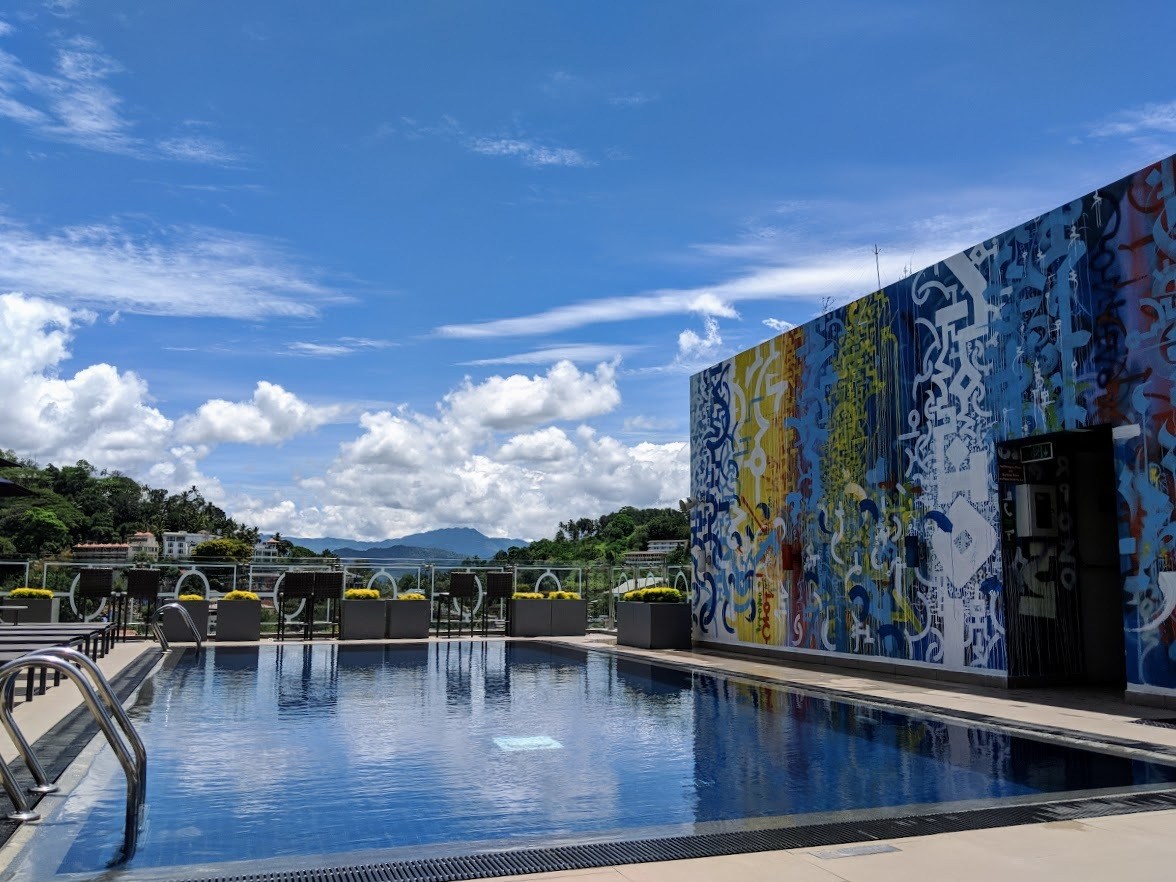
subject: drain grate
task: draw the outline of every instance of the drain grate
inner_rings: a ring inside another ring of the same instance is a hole
[[[1176,808],[1176,790],[1091,799],[1066,800],[1038,805],[1001,807],[900,818],[833,823],[767,830],[580,845],[366,865],[342,868],[304,869],[242,875],[191,877],[184,882],[444,882],[536,873],[567,871],[617,865],[709,857],[766,851],[836,845],[980,829]]]
[[[1166,718],[1143,719],[1137,719],[1130,722],[1150,726],[1176,729],[1176,717],[1164,717]]]

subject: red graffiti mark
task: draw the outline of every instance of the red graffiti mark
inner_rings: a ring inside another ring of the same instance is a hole
[[[770,587],[765,587],[762,593],[760,617],[760,634],[761,640],[765,645],[770,643],[771,638],[771,624],[774,607],[773,601],[775,600],[776,594]]]
[[[1119,283],[1115,286],[1118,291],[1136,284],[1149,285],[1151,281],[1150,275],[1143,275],[1128,279]]]
[[[1163,205],[1163,177],[1160,164],[1158,163],[1140,171],[1135,175],[1127,194],[1130,204],[1142,213],[1150,214],[1158,210]]]

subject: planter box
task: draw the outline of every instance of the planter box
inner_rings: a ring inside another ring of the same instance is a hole
[[[550,635],[555,636],[583,636],[586,632],[587,608],[587,600],[577,600],[559,599],[548,601],[551,609],[551,626]]]
[[[692,621],[690,603],[648,603],[624,601],[617,603],[617,644],[650,649],[690,649],[692,645]]]
[[[509,607],[509,637],[534,637],[551,635],[551,620],[550,601],[543,599],[513,599],[508,601]]]
[[[4,614],[4,620],[11,624],[15,615],[18,624],[59,622],[60,597],[49,598],[4,598],[2,607],[26,607],[22,609],[15,609],[8,613]]]
[[[388,601],[381,599],[345,599],[341,601],[339,640],[378,640],[385,638],[387,613],[386,608]]]
[[[162,618],[162,626],[165,638],[170,642],[194,642],[191,631],[174,610],[164,611]],[[210,604],[208,600],[198,601],[178,601],[188,614],[199,632],[202,640],[207,638]]]
[[[431,603],[427,600],[391,600],[387,602],[386,625],[386,636],[391,639],[424,639],[428,637],[431,623]]]
[[[260,600],[235,600],[227,601],[221,600],[217,602],[216,630],[215,639],[219,641],[258,641],[260,637],[261,607]]]
[[[585,635],[586,624],[587,600],[516,599],[510,601],[510,637],[574,636]]]

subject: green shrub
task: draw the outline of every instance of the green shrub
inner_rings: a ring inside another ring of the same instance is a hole
[[[30,587],[18,587],[9,592],[9,597],[15,599],[19,598],[30,599],[53,599],[53,591],[46,589]]]
[[[427,599],[424,593],[413,591],[408,591],[398,594],[395,599],[409,601],[423,601]]]
[[[668,586],[652,586],[628,591],[620,599],[627,602],[666,603],[677,603],[684,602],[685,597],[682,591]]]
[[[376,600],[380,598],[380,594],[377,589],[369,588],[349,588],[344,591],[344,598],[356,600]]]
[[[545,599],[545,595],[539,592],[529,591],[516,591],[512,596],[512,600],[533,599],[540,600]]]
[[[559,590],[557,591],[553,591],[548,594],[548,598],[554,600],[581,600],[581,596],[579,593],[568,591]]]
[[[244,590],[233,590],[223,596],[221,600],[227,601],[248,600],[259,601],[259,595],[255,592]]]

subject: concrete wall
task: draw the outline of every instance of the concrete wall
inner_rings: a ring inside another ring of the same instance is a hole
[[[1129,690],[1167,694],[1176,688],[1176,587],[1158,576],[1176,561],[1176,203],[1173,158],[1169,158],[692,376],[692,552],[695,571],[696,639],[732,644],[1003,677],[1008,671],[1005,585],[1010,563],[1002,561],[996,443],[1104,423],[1116,427],[1113,450],[1125,651],[1123,665]]]

